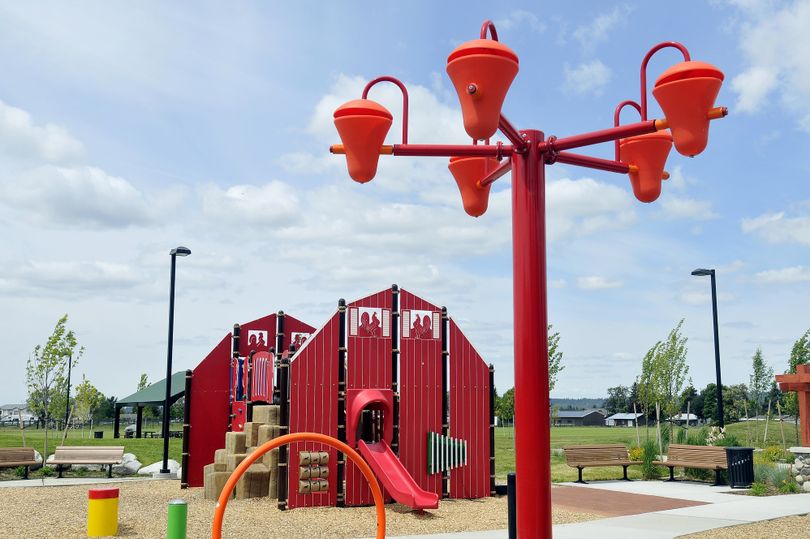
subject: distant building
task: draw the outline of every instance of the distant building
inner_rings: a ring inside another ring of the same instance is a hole
[[[28,409],[26,404],[8,404],[0,406],[0,422],[18,422],[21,417],[23,422],[30,422],[36,420],[36,416]]]
[[[560,411],[552,415],[554,426],[600,426],[604,425],[605,415],[601,410],[591,409],[592,410],[572,411]]]
[[[687,418],[687,413],[680,413],[671,417],[670,421],[678,425],[684,425],[688,423],[689,426],[696,426],[699,422],[699,418],[695,414],[689,413]]]
[[[637,425],[643,425],[647,423],[642,413],[617,413],[606,418],[604,422],[606,426],[625,427],[633,427]]]

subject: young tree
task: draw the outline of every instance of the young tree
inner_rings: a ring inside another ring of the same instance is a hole
[[[552,332],[552,325],[548,325],[548,360],[549,382],[549,392],[553,390],[556,384],[559,373],[566,368],[562,365],[563,353],[558,347],[560,336],[559,332]]]
[[[752,403],[754,404],[755,416],[759,414],[764,405],[769,393],[774,380],[774,369],[765,363],[762,353],[761,348],[757,348],[752,358],[752,373],[749,377],[749,385],[748,387]]]
[[[68,317],[66,313],[57,323],[52,334],[48,339],[45,345],[36,345],[32,355],[29,359],[26,366],[26,380],[28,392],[28,406],[44,423],[45,429],[43,458],[47,458],[48,452],[48,431],[52,418],[60,416],[65,406],[65,395],[67,388],[66,370],[68,358],[72,356],[73,366],[77,365],[79,359],[84,352],[84,348],[78,348],[78,343],[73,331],[66,328]]]
[[[657,342],[646,354],[642,362],[642,373],[637,381],[639,385],[639,397],[646,416],[659,402],[663,414],[670,419],[680,411],[680,401],[682,392],[688,379],[689,368],[686,363],[687,347],[687,338],[680,335],[683,319],[670,332],[666,340]],[[670,435],[673,433],[670,427]]]
[[[82,381],[76,388],[76,393],[74,405],[75,409],[74,417],[82,424],[82,438],[84,438],[84,427],[85,423],[90,422],[90,431],[93,427],[93,415],[105,399],[103,394],[97,389],[83,375]]]
[[[499,400],[496,406],[496,412],[502,424],[514,420],[514,387],[506,391]]]
[[[144,389],[149,386],[148,377],[146,373],[142,373],[140,376],[139,381],[137,387],[137,391],[140,391]]]

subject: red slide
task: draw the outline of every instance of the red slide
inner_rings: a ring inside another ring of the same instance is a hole
[[[437,509],[439,504],[439,498],[437,494],[425,491],[420,488],[385,441],[369,444],[361,440],[358,443],[358,449],[386,490],[396,501],[415,509]]]

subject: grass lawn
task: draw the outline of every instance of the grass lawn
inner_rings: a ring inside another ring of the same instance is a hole
[[[102,445],[124,446],[127,453],[133,453],[143,465],[147,465],[162,460],[163,440],[159,438],[149,439],[120,438],[114,440],[112,424],[92,429],[104,432],[103,439],[92,438],[92,432],[85,430],[83,439],[81,430],[69,430],[64,445],[85,445],[89,446]],[[0,432],[0,447],[22,447],[22,433],[18,427],[1,427]],[[33,447],[42,453],[44,448],[44,430],[31,427],[25,429],[26,446]],[[169,438],[169,458],[181,462],[182,439],[176,438]],[[53,453],[55,447],[61,444],[62,432],[50,430],[48,434],[48,453]],[[0,479],[8,479],[17,478],[12,469],[0,469]],[[31,472],[31,477],[41,477],[41,471]],[[160,430],[159,424],[153,428],[144,428],[144,430]],[[97,474],[88,472],[86,476],[102,475],[102,471]],[[76,475],[76,471],[67,473],[72,476]],[[173,425],[175,431],[178,425]]]
[[[616,427],[551,427],[551,447],[555,449],[570,445],[622,443],[629,447],[636,445],[636,428]],[[773,420],[769,425],[767,441],[763,444],[764,424],[756,425],[752,421],[749,426],[744,422],[727,425],[727,432],[734,434],[740,444],[760,448],[772,445],[782,446],[782,436],[779,423]],[[515,469],[514,429],[510,427],[497,427],[495,432],[496,480],[500,483],[505,482],[507,473]],[[577,470],[566,465],[564,457],[560,454],[552,454],[551,465],[552,480],[556,482],[577,480]],[[584,472],[584,479],[621,479],[622,473],[621,467],[609,467],[605,468],[587,468]],[[793,423],[785,422],[784,427],[785,438],[787,447],[796,446],[796,429]],[[628,470],[629,478],[641,478],[640,467],[632,465]],[[645,427],[640,427],[639,432],[641,443],[645,441],[647,435]],[[655,429],[651,427],[648,432],[651,438],[655,438]]]

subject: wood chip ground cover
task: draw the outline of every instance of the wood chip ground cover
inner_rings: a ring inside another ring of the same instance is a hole
[[[7,539],[59,538],[57,539],[86,538],[87,489],[111,486],[120,488],[119,537],[156,539],[166,536],[166,507],[169,500],[181,497],[189,502],[188,537],[192,539],[210,537],[215,501],[204,500],[202,488],[180,490],[177,481],[135,481],[108,485],[94,485],[0,489],[3,509],[0,513],[0,537]],[[374,536],[375,527],[374,507],[299,509],[282,512],[277,509],[274,501],[267,498],[229,501],[222,537],[235,539],[328,538],[343,539]],[[476,500],[442,500],[439,510],[418,514],[401,505],[387,505],[388,536],[499,529],[506,528],[506,501],[505,497]],[[553,520],[555,524],[591,520],[600,516],[554,509]]]

